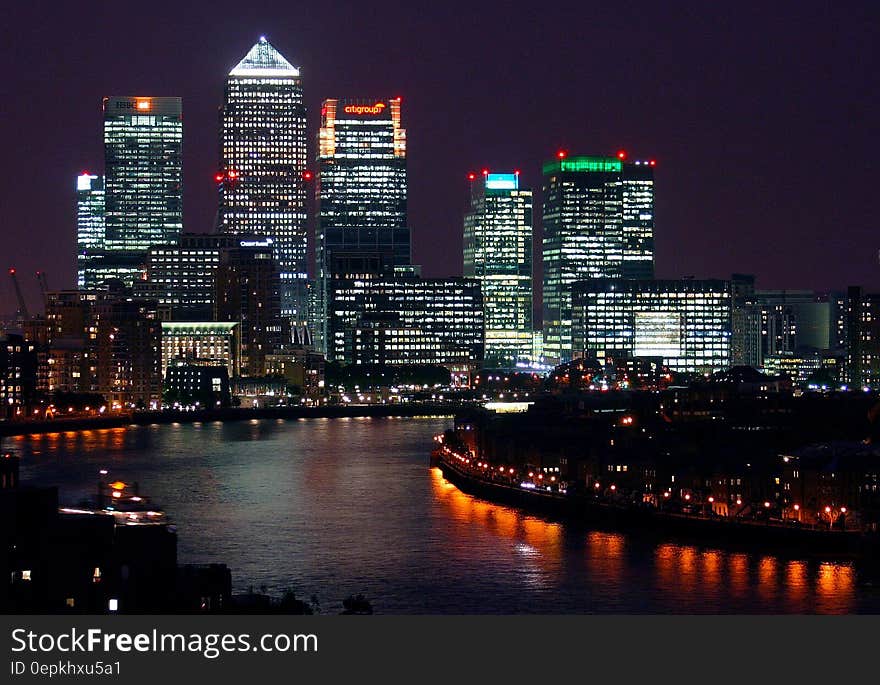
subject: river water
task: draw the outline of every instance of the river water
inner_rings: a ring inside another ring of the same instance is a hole
[[[443,418],[276,420],[135,427],[4,438],[1,447],[21,456],[22,481],[40,485],[59,485],[61,503],[74,504],[94,491],[100,469],[107,468],[113,478],[139,482],[142,492],[164,507],[178,528],[180,563],[225,563],[231,568],[235,590],[262,589],[278,596],[290,588],[303,600],[316,595],[322,613],[338,613],[343,597],[362,592],[378,614],[600,613],[880,613],[880,578],[869,578],[853,564],[779,558],[765,554],[745,554],[630,535],[589,530],[577,525],[545,520],[462,494],[427,465],[433,436],[452,424]]]

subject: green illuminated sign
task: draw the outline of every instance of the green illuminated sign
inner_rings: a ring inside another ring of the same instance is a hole
[[[543,164],[543,175],[561,172],[618,172],[622,170],[622,161],[615,158],[578,156],[570,158],[559,159]]]

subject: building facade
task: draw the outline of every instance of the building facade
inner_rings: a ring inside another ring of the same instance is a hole
[[[129,408],[156,409],[160,408],[162,393],[161,350],[161,324],[158,318],[155,302],[122,297],[108,296],[97,299],[91,306],[89,330],[94,332],[94,340],[89,333],[89,346],[94,350],[97,372],[97,391],[109,401],[112,408]]]
[[[35,343],[25,339],[22,335],[8,333],[0,335],[0,418],[12,419],[29,415],[35,397],[37,382],[37,355]]]
[[[609,356],[618,357],[657,358],[672,371],[696,373],[711,373],[729,368],[731,349],[731,289],[729,280],[659,280],[591,279],[577,282],[572,287],[572,335],[574,355],[602,360]]]
[[[188,363],[175,361],[165,370],[163,382],[163,403],[167,406],[192,406],[200,408],[213,409],[229,407],[231,402],[229,376],[227,367],[222,365],[212,365],[208,363]]]
[[[847,338],[845,364],[841,380],[846,385],[854,389],[865,388],[876,389],[880,388],[880,294],[865,292],[861,286],[850,286],[847,291],[846,301],[845,328]]]
[[[44,389],[49,392],[96,393],[103,395],[113,408],[139,407],[156,408],[161,398],[161,328],[155,301],[137,299],[118,291],[77,291],[55,291],[47,293],[46,315],[47,379]]]
[[[484,357],[484,325],[481,289],[478,280],[462,278],[423,279],[410,272],[401,273],[370,252],[361,257],[349,252],[344,258],[337,255],[328,288],[329,334],[328,360],[349,363],[382,363],[381,359],[392,360],[385,363],[431,363],[446,366],[453,372],[465,373],[481,365]]]
[[[143,274],[145,255],[152,245],[175,242],[182,229],[182,114],[181,99],[174,97],[114,97],[104,97],[105,196],[105,230],[103,255],[96,268],[96,280],[115,276],[129,286]]]
[[[218,322],[231,322],[239,325],[239,367],[240,375],[259,377],[266,375],[266,357],[290,341],[290,330],[289,319],[281,316],[280,277],[271,246],[267,240],[256,247],[242,246],[222,251],[215,281],[214,310],[214,320]]]
[[[543,229],[543,324],[544,352],[549,363],[559,363],[571,359],[571,286],[575,281],[593,278],[652,278],[654,271],[654,161],[625,162],[623,152],[616,157],[570,157],[561,151],[555,160],[544,165],[542,225]]]
[[[347,251],[372,251],[386,255],[395,266],[411,264],[411,240],[407,214],[406,130],[402,126],[400,98],[386,99],[330,99],[323,102],[319,137],[318,182],[318,219],[316,239],[316,271],[317,279],[314,330],[318,347],[324,350],[329,344],[326,327],[327,280],[332,274],[334,255]]]
[[[470,175],[470,205],[464,219],[464,254],[463,275],[480,281],[483,300],[485,332],[485,360],[491,366],[512,367],[519,361],[531,359],[533,343],[532,191],[520,186],[519,173],[485,173]]]
[[[163,379],[168,368],[176,363],[191,364],[198,363],[224,367],[227,371],[227,377],[231,378],[240,374],[239,362],[240,342],[238,322],[207,322],[199,321],[193,322],[163,321],[161,325],[162,333],[162,371]]]
[[[242,60],[228,74],[221,116],[220,149],[220,167],[215,178],[219,193],[219,231],[237,235],[258,235],[271,239],[281,284],[280,294],[282,315],[299,324],[305,323],[307,314],[307,283],[308,275],[306,190],[307,174],[306,114],[300,70],[292,65],[262,36]]]
[[[90,289],[97,285],[94,279],[95,270],[91,268],[101,257],[104,249],[105,229],[105,202],[104,177],[84,172],[77,177],[76,184],[77,254],[77,288],[82,289]]]
[[[210,321],[213,316],[213,309],[216,272],[220,262],[220,254],[224,249],[272,244],[271,239],[246,236],[184,233],[176,244],[152,246],[147,253],[145,267],[145,280],[135,282],[133,290],[136,296],[156,300],[173,321]]]

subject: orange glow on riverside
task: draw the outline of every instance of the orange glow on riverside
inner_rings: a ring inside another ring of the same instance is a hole
[[[846,565],[837,565],[829,563],[823,563],[819,566],[816,584],[816,610],[825,613],[848,613],[852,611],[853,597],[855,589],[855,571],[853,567]]]
[[[524,543],[534,549],[537,553],[528,556],[529,563],[537,565],[542,572],[557,571],[562,560],[562,525],[531,517],[511,508],[487,502],[464,493],[444,479],[441,470],[434,467],[431,471],[432,490],[435,498],[449,509],[452,523],[460,529],[453,533],[464,537],[475,524],[497,537],[517,543]]]
[[[800,561],[792,561],[786,564],[784,571],[784,583],[787,589],[786,597],[790,603],[793,610],[802,605],[809,591],[809,579],[808,570],[806,562]]]
[[[778,563],[775,558],[766,556],[761,558],[758,564],[758,592],[766,601],[770,601],[778,592]]]

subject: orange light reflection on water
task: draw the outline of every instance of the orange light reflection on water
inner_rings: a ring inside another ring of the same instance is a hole
[[[459,529],[451,534],[467,535],[466,528],[478,525],[498,538],[515,543],[515,548],[526,564],[535,566],[534,571],[542,574],[558,572],[562,562],[562,525],[525,515],[512,508],[490,503],[463,493],[444,479],[439,469],[435,468],[431,470],[433,494],[436,500],[450,509],[452,523]]]

